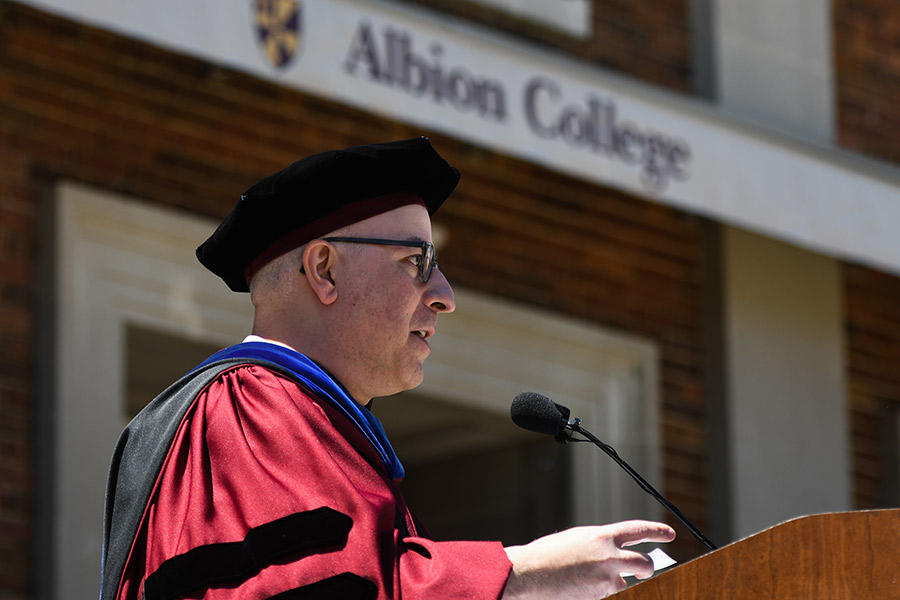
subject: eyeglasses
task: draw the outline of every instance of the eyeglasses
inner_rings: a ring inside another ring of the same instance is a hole
[[[428,283],[434,268],[438,266],[434,244],[426,241],[396,240],[371,238],[351,237],[328,237],[323,239],[329,242],[338,242],[394,246],[413,247],[421,247],[421,253],[416,264],[418,271],[418,277],[422,283]]]

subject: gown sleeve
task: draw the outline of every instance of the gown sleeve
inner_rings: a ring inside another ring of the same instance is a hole
[[[127,562],[117,599],[139,599],[149,577],[146,596],[198,598],[213,600],[315,597],[302,594],[322,588],[328,598],[327,586],[347,585],[359,598],[441,598],[492,599],[501,597],[511,566],[500,542],[436,542],[421,531],[371,445],[337,410],[308,396],[295,381],[257,365],[245,365],[225,371],[198,396],[179,426],[153,490]]]

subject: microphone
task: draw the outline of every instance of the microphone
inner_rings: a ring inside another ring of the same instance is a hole
[[[561,443],[591,441],[607,454],[635,480],[642,489],[653,497],[685,526],[702,543],[711,550],[716,550],[717,546],[712,542],[670,502],[619,456],[613,448],[580,426],[580,418],[569,419],[570,413],[569,409],[536,392],[522,392],[515,397],[510,408],[510,415],[515,424],[525,429],[539,433],[554,436],[555,440]],[[572,433],[578,433],[585,436],[587,440],[572,437]]]
[[[534,392],[522,392],[515,397],[510,409],[511,417],[514,423],[524,429],[543,434],[552,435],[561,443],[566,443],[568,437],[565,433],[571,411],[567,407],[557,404],[545,396]],[[562,435],[564,439],[558,439]]]

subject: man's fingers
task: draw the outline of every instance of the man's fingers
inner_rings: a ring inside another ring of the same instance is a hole
[[[649,555],[624,547],[642,542],[663,543],[675,538],[675,530],[663,523],[636,520],[607,525],[577,527],[543,537],[525,545],[506,548],[507,555],[513,564],[513,570],[504,592],[504,597],[512,598],[521,595],[531,597],[590,598],[605,597],[625,588],[624,572],[644,580],[654,574],[654,561]]]
[[[623,575],[631,575],[639,579],[646,579],[652,576],[655,572],[654,565],[652,558],[646,554],[633,551],[623,551],[623,555],[620,559],[620,565],[619,572]]]
[[[625,547],[646,542],[656,542],[663,543],[672,541],[675,537],[675,533],[674,529],[663,523],[656,522],[635,520],[618,523],[612,526],[618,529],[614,536],[615,542],[619,547]]]

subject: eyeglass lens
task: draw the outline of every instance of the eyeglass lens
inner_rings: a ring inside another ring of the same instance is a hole
[[[438,263],[435,259],[435,250],[434,245],[430,243],[427,243],[423,248],[423,254],[422,261],[419,267],[419,272],[420,278],[423,283],[427,283],[431,276],[434,266]]]

